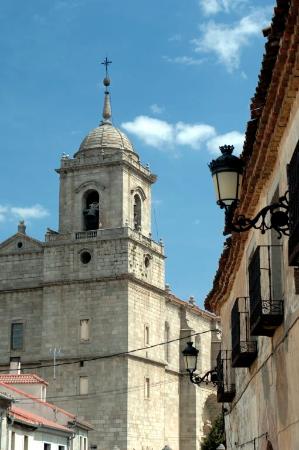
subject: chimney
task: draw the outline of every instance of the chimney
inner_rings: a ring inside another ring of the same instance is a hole
[[[21,361],[19,357],[11,357],[10,360],[10,364],[9,373],[11,374],[15,374],[19,375],[21,372]]]

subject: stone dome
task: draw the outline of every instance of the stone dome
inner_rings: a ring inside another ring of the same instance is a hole
[[[110,123],[104,122],[97,127],[90,131],[87,136],[83,140],[78,151],[75,156],[80,153],[90,150],[101,149],[108,149],[125,150],[134,153],[134,148],[127,136],[121,131]]]

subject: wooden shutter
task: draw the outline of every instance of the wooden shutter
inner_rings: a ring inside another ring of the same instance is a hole
[[[298,143],[291,160],[287,168],[288,179],[289,197],[289,220],[290,234],[288,246],[289,260],[289,266],[299,266],[299,145]]]
[[[260,260],[260,247],[257,247],[253,255],[248,268],[249,278],[249,287],[250,307],[251,313],[259,303],[260,307],[262,306],[261,299],[261,283]]]

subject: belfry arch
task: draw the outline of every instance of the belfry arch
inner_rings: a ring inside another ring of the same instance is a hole
[[[99,193],[95,190],[89,190],[84,193],[83,198],[83,220],[84,230],[88,231],[89,230],[95,230],[99,228],[100,218],[99,197]]]

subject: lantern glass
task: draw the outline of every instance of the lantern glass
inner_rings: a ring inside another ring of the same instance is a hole
[[[229,206],[235,201],[240,199],[240,195],[242,179],[242,174],[235,171],[230,171],[227,170],[223,171],[218,171],[213,174],[213,179],[216,196],[217,203],[226,205],[224,206]]]
[[[199,351],[194,347],[192,342],[188,342],[186,347],[182,352],[184,358],[186,369],[188,372],[192,373],[196,370],[197,366],[197,359]]]

